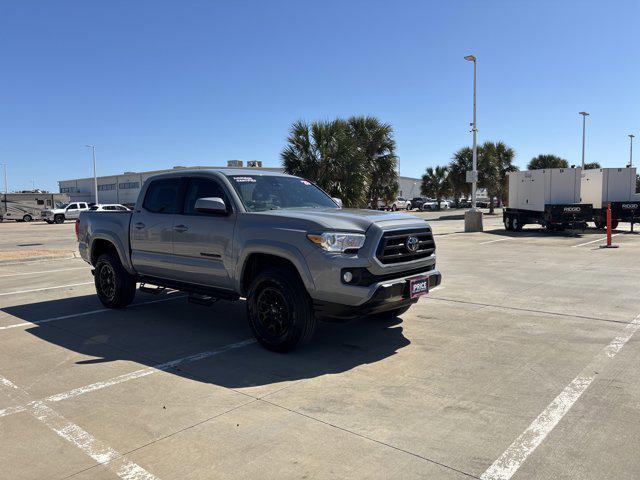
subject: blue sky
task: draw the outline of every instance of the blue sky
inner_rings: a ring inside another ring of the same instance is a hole
[[[503,140],[515,149],[520,168],[536,153],[555,153],[579,164],[581,143],[580,110],[588,110],[587,160],[622,167],[628,159],[628,133],[640,134],[640,50],[637,34],[640,12],[639,1],[345,1],[300,2],[296,1],[37,1],[1,2],[0,8],[0,163],[8,163],[10,189],[30,188],[32,184],[57,191],[57,180],[92,175],[88,142],[97,145],[99,175],[185,165],[222,164],[228,159],[261,159],[265,165],[277,165],[290,123],[297,119],[315,120],[360,114],[372,114],[394,125],[403,175],[419,176],[427,166],[447,163],[454,151],[471,142],[472,65],[462,57],[473,52],[478,58],[478,141]]]

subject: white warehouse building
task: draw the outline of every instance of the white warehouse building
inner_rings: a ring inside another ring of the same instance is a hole
[[[274,172],[284,172],[281,167],[262,167],[262,161],[247,161],[247,167],[243,166],[243,162],[239,160],[231,160],[226,167],[212,166],[193,166],[189,167],[177,166],[170,169],[141,172],[125,172],[121,174],[97,177],[99,204],[114,203],[129,205],[135,204],[140,190],[146,179],[154,175],[178,170],[239,168],[249,170],[262,170]],[[94,177],[63,180],[58,181],[60,193],[68,194],[71,202],[94,202]],[[408,177],[399,177],[399,196],[409,198],[420,196],[420,179]]]

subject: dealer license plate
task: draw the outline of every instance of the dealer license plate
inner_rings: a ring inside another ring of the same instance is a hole
[[[409,293],[411,299],[416,298],[427,294],[429,290],[429,281],[428,277],[422,277],[409,280]]]

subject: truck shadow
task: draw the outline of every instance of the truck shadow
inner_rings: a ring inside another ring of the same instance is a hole
[[[34,322],[54,318],[55,320],[27,327],[26,331],[40,339],[81,355],[74,363],[91,368],[92,364],[122,360],[136,362],[144,366],[155,366],[205,352],[210,352],[198,361],[185,361],[165,371],[182,377],[230,388],[250,387],[313,378],[323,375],[341,373],[359,366],[382,361],[411,343],[403,334],[402,320],[398,317],[383,320],[367,318],[344,324],[320,323],[314,337],[310,343],[285,355],[268,351],[255,343],[236,345],[252,337],[246,318],[244,301],[232,303],[221,301],[210,308],[189,304],[184,297],[155,303],[143,303],[165,298],[138,293],[137,304],[126,309],[103,311],[94,294],[90,295],[8,307],[1,310],[23,321]]]

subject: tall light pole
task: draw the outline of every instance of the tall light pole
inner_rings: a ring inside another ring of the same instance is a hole
[[[5,196],[8,192],[7,171],[7,164],[5,163],[2,164],[4,171],[4,190]]]
[[[582,164],[581,164],[583,171],[585,167],[585,152],[586,130],[586,118],[589,114],[590,113],[588,113],[584,111],[578,113],[582,115],[583,119],[582,140]]]
[[[463,59],[473,62],[473,113],[472,132],[473,136],[472,159],[472,198],[471,209],[465,213],[465,231],[482,231],[482,213],[476,207],[477,173],[477,120],[476,116],[477,94],[477,58],[473,55],[467,55]]]
[[[632,158],[633,150],[633,138],[636,136],[632,134],[629,134],[630,142],[630,148],[629,167],[632,167],[633,163],[632,165],[633,156]]]
[[[7,165],[8,164],[4,163],[2,164],[4,171],[4,214],[6,214],[7,208],[7,196],[8,192],[7,171]],[[0,214],[0,218],[1,218],[3,214]]]
[[[84,145],[87,147],[92,149],[93,161],[93,165],[94,187],[94,191],[95,203],[98,204],[98,188],[97,184],[96,165],[96,149],[95,145]]]

